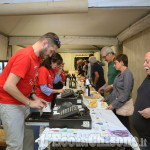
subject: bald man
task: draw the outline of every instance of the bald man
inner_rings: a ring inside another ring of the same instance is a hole
[[[144,80],[140,87],[138,89],[137,96],[135,104],[135,108],[133,116],[133,124],[136,130],[141,138],[146,139],[146,146],[145,144],[142,148],[142,150],[150,150],[150,52],[147,52],[144,59],[144,67],[146,71],[147,75],[147,76]]]

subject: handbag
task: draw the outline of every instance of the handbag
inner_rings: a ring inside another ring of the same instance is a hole
[[[124,105],[119,108],[116,109],[116,114],[120,115],[121,116],[131,116],[133,114],[134,110],[134,108],[132,98],[131,99],[127,101]]]
[[[134,107],[132,98],[130,98],[126,103],[119,108],[116,109],[116,114],[120,115],[121,116],[131,116],[132,115],[134,111]],[[116,101],[117,99],[117,90],[115,87],[116,91]]]

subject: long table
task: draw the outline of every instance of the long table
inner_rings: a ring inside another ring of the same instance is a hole
[[[51,128],[47,127],[43,132],[40,137],[35,141],[39,143],[39,150],[42,150],[46,148],[51,142],[54,147],[85,147],[89,146],[93,147],[95,146],[99,147],[103,147],[122,146],[129,145],[135,150],[140,150],[140,149],[135,139],[131,134],[115,115],[112,110],[105,110],[105,107],[102,107],[100,100],[101,99],[97,99],[98,105],[96,108],[88,108],[90,109],[90,113],[92,120],[92,129],[69,129],[63,128],[65,129],[55,128]],[[90,100],[88,99],[83,98],[83,101],[86,106],[88,104]]]

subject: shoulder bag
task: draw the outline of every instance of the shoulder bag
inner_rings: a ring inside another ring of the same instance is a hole
[[[119,108],[116,109],[116,114],[120,115],[121,116],[131,116],[132,115],[134,111],[134,107],[133,102],[131,97],[130,100],[127,101],[124,105]],[[116,93],[116,101],[117,99],[117,90],[115,87]]]

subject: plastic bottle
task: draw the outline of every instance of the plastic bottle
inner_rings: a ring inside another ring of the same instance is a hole
[[[86,85],[85,88],[85,96],[90,96],[90,90],[89,85]]]

